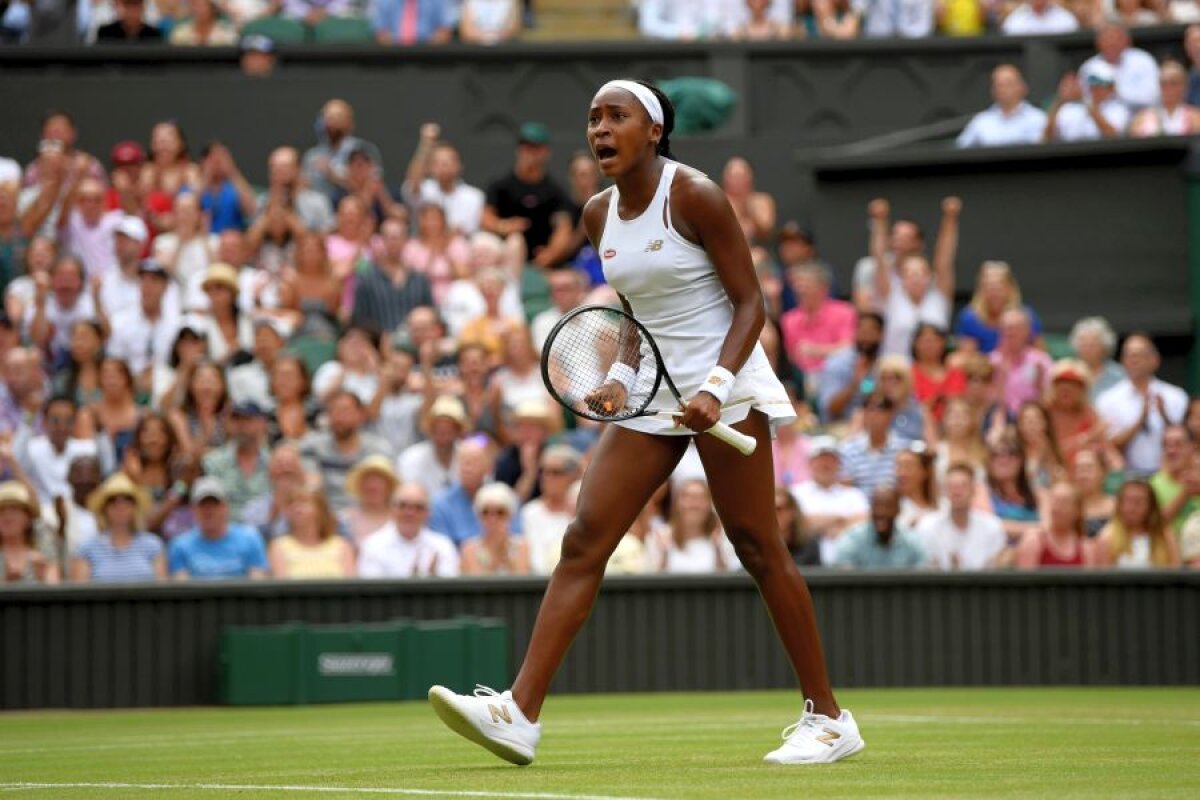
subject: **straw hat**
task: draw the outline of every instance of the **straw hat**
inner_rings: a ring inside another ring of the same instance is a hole
[[[1080,360],[1071,358],[1062,358],[1055,362],[1051,371],[1051,381],[1072,381],[1089,388],[1092,381],[1091,372],[1087,365]]]
[[[348,475],[345,484],[346,490],[349,495],[356,498],[360,498],[360,483],[369,474],[377,474],[386,478],[391,483],[388,491],[389,497],[401,480],[393,468],[392,460],[382,455],[374,455],[365,459],[353,468]]]
[[[201,288],[206,290],[212,285],[224,285],[236,294],[239,290],[238,272],[235,268],[225,263],[218,262],[210,265],[204,276]]]
[[[7,481],[0,484],[0,507],[12,505],[18,506],[24,509],[32,516],[36,518],[40,515],[40,510],[34,497],[29,488],[19,481]]]
[[[136,484],[123,472],[119,472],[112,475],[94,491],[87,499],[87,506],[98,520],[106,520],[104,512],[107,505],[111,499],[122,496],[132,498],[136,506],[139,519],[144,519],[150,509],[150,499],[143,489]]]
[[[427,433],[430,425],[435,419],[444,418],[455,422],[462,431],[467,425],[467,416],[463,403],[458,397],[451,395],[439,395],[425,414],[422,423],[422,430]]]

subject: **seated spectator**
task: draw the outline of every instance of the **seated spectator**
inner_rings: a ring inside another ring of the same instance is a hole
[[[885,2],[884,0],[863,0],[855,5],[865,17],[863,35],[867,38],[883,38],[898,37],[908,39],[928,37],[933,33],[935,4],[932,0],[913,0],[902,5]]]
[[[1088,397],[1090,378],[1086,365],[1075,359],[1060,359],[1052,368],[1050,385],[1045,406],[1055,449],[1060,456],[1062,464],[1071,464],[1076,453],[1082,449],[1092,447],[1107,448],[1107,438],[1103,423],[1094,409]],[[1110,454],[1104,454],[1112,460],[1120,459],[1115,450]]]
[[[1112,9],[1108,16],[1115,21],[1125,26],[1132,27],[1161,24],[1166,21],[1162,10],[1156,6],[1151,6],[1142,0],[1113,0]]]
[[[647,545],[648,571],[666,574],[710,574],[735,570],[740,566],[732,547],[723,531],[707,485],[702,479],[687,479],[674,487],[669,521],[651,532]]]
[[[434,0],[377,0],[372,4],[371,23],[378,43],[384,45],[393,44],[403,46],[422,44],[442,44],[450,41],[453,33],[453,21],[448,4]]]
[[[1102,317],[1085,317],[1072,327],[1069,338],[1070,346],[1085,364],[1092,379],[1087,391],[1088,399],[1094,403],[1103,393],[1125,380],[1124,367],[1112,359],[1112,354],[1116,350],[1117,338],[1107,320]]]
[[[1040,319],[1031,307],[1022,303],[1020,287],[1009,265],[1002,261],[985,261],[980,266],[975,286],[975,291],[967,307],[962,309],[955,326],[955,348],[964,352],[980,352],[988,355],[995,349],[999,341],[1001,316],[1008,310],[1023,309],[1029,317],[1035,339],[1041,340],[1042,328]]]
[[[444,301],[453,281],[467,277],[467,269],[471,254],[468,242],[448,227],[444,206],[431,202],[421,206],[417,213],[417,236],[408,241],[403,252],[404,261],[413,269],[425,275],[431,283],[434,300],[439,304]]]
[[[915,532],[925,520],[939,511],[942,505],[939,501],[933,454],[924,443],[917,441],[898,453],[895,464],[895,487],[900,499],[899,522],[902,527]]]
[[[945,479],[946,508],[927,517],[918,527],[918,536],[924,544],[930,563],[940,569],[973,571],[1003,564],[1007,544],[1007,538],[1002,524],[994,514],[973,507],[977,490],[974,468],[963,464],[954,464],[948,469]]]
[[[167,362],[154,364],[151,381],[151,404],[167,413],[183,404],[192,373],[200,363],[207,360],[208,346],[206,332],[200,328],[197,318],[185,316],[179,320],[179,327],[173,341]]]
[[[58,247],[55,239],[38,236],[33,236],[24,252],[24,274],[19,274],[11,280],[4,292],[4,316],[23,333],[23,325],[28,311],[33,308],[39,285],[49,285],[52,270],[58,259]]]
[[[778,485],[775,489],[775,508],[778,528],[784,543],[797,566],[821,566],[820,545],[820,538],[808,529],[805,517],[795,497],[784,487]]]
[[[210,233],[220,234],[227,230],[244,231],[255,214],[257,202],[257,196],[237,165],[228,147],[219,141],[214,141],[206,145],[201,155],[201,185],[199,190],[202,208],[208,215]],[[211,8],[215,0],[202,0],[196,8]],[[231,30],[232,40],[223,44],[230,44],[236,41],[236,32]],[[243,266],[240,262],[229,261],[236,267]],[[178,27],[172,37],[178,33]]]
[[[168,546],[168,566],[171,576],[176,579],[206,579],[263,578],[267,575],[268,563],[263,542],[257,531],[229,521],[230,516],[224,488],[217,479],[205,476],[196,481],[191,490],[191,499],[196,517],[197,527],[172,540]]]
[[[224,366],[252,351],[254,342],[254,327],[250,316],[242,312],[238,305],[239,281],[237,270],[228,264],[218,262],[212,264],[204,274],[200,287],[208,299],[209,313],[201,319],[201,326],[207,326],[210,359]]]
[[[205,230],[205,220],[198,195],[189,192],[175,197],[170,227],[153,240],[152,258],[165,266],[187,301],[193,284],[205,282],[210,265],[214,263],[217,240]],[[190,310],[189,301],[185,309]]]
[[[929,323],[920,323],[913,334],[911,375],[915,397],[936,422],[942,419],[947,401],[964,393],[966,389],[966,374],[959,366],[950,366],[947,362],[947,333],[944,329]]]
[[[389,523],[392,517],[391,498],[399,483],[399,479],[392,467],[391,458],[378,454],[365,459],[350,472],[346,480],[346,492],[356,502],[342,513],[341,519],[355,545],[360,545],[372,534]]]
[[[133,376],[126,363],[108,356],[100,365],[99,377],[101,393],[100,399],[88,409],[90,420],[96,435],[106,469],[120,463],[143,411],[136,401],[136,389]]]
[[[145,530],[145,521],[149,508],[149,498],[127,475],[118,472],[105,481],[89,499],[89,507],[99,523],[101,533],[82,546],[71,561],[70,577],[73,582],[128,582],[161,580],[166,578],[166,562],[162,540]]]
[[[446,535],[458,546],[470,539],[480,535],[480,522],[475,512],[474,506],[478,493],[489,477],[493,466],[493,461],[486,442],[475,437],[462,442],[458,448],[457,481],[434,496],[429,526],[431,530]]]
[[[790,360],[807,375],[817,376],[830,355],[853,344],[857,315],[851,303],[829,298],[832,275],[828,269],[816,263],[798,267],[790,275],[797,299],[797,307],[784,313],[780,319],[784,347]]]
[[[1158,350],[1147,335],[1136,333],[1126,337],[1122,350],[1122,363],[1128,377],[1100,396],[1096,403],[1096,409],[1106,424],[1111,443],[1123,454],[1130,473],[1135,476],[1150,476],[1160,467],[1162,435],[1168,425],[1182,421],[1188,405],[1187,395],[1182,389],[1155,378],[1160,362]]]
[[[485,300],[486,308],[484,313],[466,324],[459,333],[459,345],[474,344],[481,345],[487,352],[491,365],[498,365],[502,355],[504,334],[513,326],[523,326],[523,320],[506,314],[500,303],[506,286],[505,276],[498,269],[486,269],[477,276],[478,287]]]
[[[14,347],[5,355],[0,383],[0,434],[11,438],[28,425],[27,420],[34,420],[41,414],[46,382],[46,378],[40,355],[34,348]]]
[[[1185,30],[1184,44],[1190,66],[1188,79],[1187,96],[1187,103],[1192,106],[1200,106],[1200,25],[1192,24]]]
[[[513,39],[520,34],[522,26],[522,4],[516,0],[464,0],[461,7],[461,17],[458,31],[459,37],[463,42],[485,45],[493,45]]]
[[[805,519],[807,531],[820,538],[821,563],[830,563],[836,548],[836,541],[847,530],[865,521],[868,511],[867,496],[859,489],[839,483],[838,478],[841,465],[838,445],[832,437],[820,436],[813,439],[810,445],[812,478],[790,488]]]
[[[988,452],[979,422],[966,399],[959,396],[948,401],[934,450],[935,456],[934,470],[938,485],[944,487],[944,480],[950,466],[957,463],[973,469],[976,481],[982,481],[986,474],[985,468]]]
[[[357,327],[349,327],[341,335],[338,341],[336,360],[328,361],[318,369],[312,380],[312,391],[320,401],[327,403],[330,396],[335,392],[346,391],[352,392],[365,407],[372,403],[379,389],[379,356],[377,336],[374,331]]]
[[[580,476],[581,457],[579,453],[567,445],[552,445],[541,453],[538,473],[542,491],[538,497],[524,504],[520,511],[521,528],[529,549],[531,570],[533,574],[550,575],[558,562],[564,536],[568,525],[574,517],[575,507],[574,487]]]
[[[510,534],[511,521],[517,509],[517,499],[512,489],[502,483],[490,483],[480,488],[474,497],[473,506],[478,520],[479,534],[464,541],[462,545],[462,571],[464,575],[524,575],[530,573],[530,555],[527,541],[522,537],[516,537]]]
[[[393,518],[389,523],[372,534],[361,544],[358,562],[358,576],[365,578],[455,577],[459,574],[460,560],[457,549],[447,537],[429,530],[426,525],[429,515],[429,495],[421,485],[412,482],[399,485],[392,497]]]
[[[1088,97],[1085,101],[1083,89],[1077,74],[1069,72],[1061,79],[1055,101],[1048,114],[1044,141],[1074,142],[1116,138],[1125,136],[1132,114],[1116,95],[1115,85],[1116,71],[1105,61],[1093,66],[1088,75]]]
[[[337,521],[322,491],[302,490],[288,498],[285,514],[287,522],[287,533],[272,539],[268,553],[272,577],[280,579],[336,579],[353,577],[356,573],[355,554],[353,546],[338,533]]]
[[[98,457],[96,442],[89,438],[75,438],[78,427],[78,408],[74,400],[66,396],[55,396],[46,402],[42,416],[43,433],[17,443],[20,448],[17,455],[27,480],[41,501],[47,503],[69,499],[72,494],[68,473],[71,463],[79,457]]]
[[[459,471],[458,456],[461,438],[468,429],[466,413],[460,400],[450,395],[443,395],[435,399],[424,416],[422,427],[427,438],[406,448],[397,459],[397,473],[407,483],[418,483],[433,497],[452,486],[454,477]]]
[[[829,356],[823,366],[819,383],[820,391],[818,403],[822,419],[826,424],[848,420],[853,412],[860,407],[863,399],[875,390],[879,363],[879,356],[884,330],[884,320],[878,313],[864,312],[859,315],[855,330],[855,339],[853,347],[845,348]]]
[[[1038,525],[1024,534],[1016,550],[1015,565],[1022,569],[1078,567],[1089,567],[1097,564],[1096,549],[1086,535],[1082,503],[1078,492],[1069,482],[1056,482],[1048,491],[1047,516]]]
[[[53,542],[39,523],[40,511],[36,498],[24,484],[16,481],[0,482],[0,577],[4,583],[25,583],[58,584],[61,578],[59,559]]]
[[[87,282],[82,264],[72,256],[64,256],[55,263],[50,275],[38,281],[33,302],[26,309],[23,328],[26,340],[50,354],[52,363],[57,363],[69,349],[71,331],[76,322],[83,320],[99,320],[93,295],[87,291]]]
[[[568,163],[568,188],[572,230],[572,239],[567,250],[572,254],[568,266],[581,270],[588,276],[588,284],[602,285],[606,283],[600,255],[590,241],[583,219],[583,212],[589,200],[602,190],[602,177],[598,163],[590,151],[575,151]]]
[[[1139,138],[1170,135],[1189,135],[1200,133],[1200,107],[1185,102],[1185,93],[1187,88],[1188,74],[1184,67],[1176,61],[1166,61],[1160,68],[1161,101],[1158,105],[1141,110],[1133,119],[1129,129],[1130,136]]]
[[[107,188],[107,208],[123,210],[128,215],[144,221],[147,212],[146,197],[142,194],[140,184],[142,170],[147,158],[145,150],[138,141],[124,140],[114,145],[110,153],[110,169],[109,178],[110,184]],[[137,256],[141,257],[143,250],[139,249]]]
[[[189,195],[199,190],[201,183],[201,173],[199,167],[191,158],[186,135],[178,122],[173,120],[163,120],[155,123],[150,136],[150,159],[142,167],[139,179],[139,191],[144,195],[148,219],[153,230],[165,230],[173,227],[175,214],[174,202],[182,195]],[[197,220],[201,219],[197,204]]]
[[[107,354],[126,361],[134,374],[139,393],[154,391],[155,372],[170,361],[173,345],[177,338],[181,324],[179,312],[179,293],[163,265],[151,259],[144,259],[138,267],[138,285],[135,302],[112,317],[112,335],[108,342]]]
[[[145,22],[145,0],[116,0],[119,19],[99,27],[96,33],[96,42],[104,44],[160,43],[163,39],[162,30]]]
[[[774,198],[768,193],[756,190],[754,182],[754,172],[748,161],[740,157],[733,157],[726,163],[722,173],[722,186],[746,236],[747,241],[752,244],[769,241],[773,234],[776,222],[776,206]]]
[[[140,276],[141,257],[150,233],[142,218],[130,215],[123,215],[114,233],[113,240],[113,254],[114,268],[101,278],[100,299],[100,309],[112,320],[123,311],[137,306],[141,295]],[[175,311],[179,310],[178,289],[170,282],[173,291],[170,299]]]
[[[229,441],[221,447],[210,450],[203,456],[202,463],[205,474],[216,478],[227,488],[227,501],[234,519],[241,519],[246,505],[256,497],[266,492],[269,486],[267,471],[269,455],[266,445],[267,424],[265,412],[253,403],[232,405],[229,417],[228,431]]]
[[[334,392],[326,401],[328,422],[326,429],[312,434],[300,445],[302,454],[309,465],[308,470],[320,473],[322,487],[335,514],[343,512],[351,503],[345,489],[345,480],[351,469],[371,455],[389,455],[388,443],[382,437],[363,429],[366,422],[364,404],[352,391],[343,388]]]
[[[696,38],[699,32],[699,7],[694,3],[687,0],[640,0],[637,4],[638,32],[641,37],[649,39],[678,40],[688,40]]]
[[[169,40],[172,45],[201,46],[215,46],[228,47],[238,43],[238,34],[235,26],[222,19],[215,0],[191,0],[190,4],[191,16],[172,27]]]
[[[1173,424],[1164,430],[1162,442],[1162,458],[1161,467],[1149,480],[1164,520],[1174,530],[1181,530],[1189,517],[1200,508],[1200,488],[1192,479],[1192,461],[1197,452],[1196,444],[1187,429],[1181,425]]]
[[[366,204],[356,195],[346,195],[338,202],[335,229],[324,239],[331,273],[341,288],[338,307],[340,319],[346,319],[350,316],[357,270],[368,262],[374,243],[375,223]]]
[[[1077,451],[1071,464],[1071,481],[1080,495],[1083,507],[1085,532],[1089,538],[1095,538],[1112,517],[1115,509],[1115,499],[1105,492],[1106,471],[1104,462],[1097,448],[1088,448]]]
[[[379,149],[375,144],[355,136],[355,112],[351,105],[343,99],[333,98],[322,106],[317,132],[318,143],[304,152],[302,165],[303,177],[312,190],[331,200],[339,186],[344,186],[350,153],[358,149],[365,149],[370,155],[372,163],[377,166],[379,178],[384,179],[383,161]],[[358,12],[349,0],[286,0],[297,3],[290,13],[297,16],[302,10],[311,17],[327,15],[337,17],[355,16]],[[306,226],[323,233],[328,228]],[[317,20],[309,19],[308,24],[313,25]]]
[[[1024,463],[1024,456],[1015,432],[1010,429],[990,444],[986,470],[987,495],[988,503],[985,508],[1000,518],[1008,538],[1009,547],[1014,547],[1032,530],[1036,529],[1039,517],[1039,499],[1030,482]]]
[[[395,453],[401,453],[421,439],[420,424],[422,410],[425,404],[425,396],[415,384],[413,369],[414,359],[412,353],[403,349],[392,349],[385,354],[379,377],[380,386],[372,405],[371,415],[376,418],[375,431],[386,439]]]
[[[812,420],[799,419],[789,424],[780,425],[776,431],[776,437],[771,445],[774,465],[774,473],[776,485],[786,488],[798,485],[810,479],[811,475],[809,464],[811,449],[811,442],[805,433],[807,423],[811,424]]]
[[[300,318],[295,328],[295,335],[329,340],[335,337],[342,309],[344,282],[335,276],[321,238],[314,234],[304,233],[296,239],[294,255],[294,268],[283,273],[280,286],[280,308],[294,312]]]
[[[879,391],[866,398],[863,404],[863,431],[843,441],[840,450],[842,479],[866,493],[871,493],[878,486],[895,483],[895,457],[908,443],[891,428],[895,410],[894,402]]]
[[[1064,461],[1054,438],[1049,416],[1044,406],[1037,402],[1029,401],[1022,405],[1016,417],[1014,426],[1020,447],[1024,455],[1025,469],[1031,484],[1036,490],[1047,489],[1053,482],[1063,479]]]
[[[906,442],[918,441],[925,438],[926,412],[913,392],[912,373],[907,359],[901,356],[885,356],[879,360],[878,391],[890,400],[895,410],[893,415],[891,429],[898,437]]]
[[[522,503],[541,495],[540,458],[550,437],[557,432],[559,421],[549,398],[522,400],[511,413],[511,424],[508,428],[510,443],[496,456],[495,479],[512,487]]]
[[[144,415],[139,421],[121,464],[122,471],[148,495],[149,505],[144,521],[145,529],[168,540],[191,527],[194,523],[188,498],[188,485],[199,473],[199,461],[188,457],[183,453],[174,429],[164,415],[152,412]]]
[[[1055,0],[1026,0],[1009,13],[1004,19],[1002,26],[1003,33],[1012,36],[1051,35],[1071,33],[1079,29],[1079,22],[1074,15]]]
[[[955,260],[957,253],[961,200],[948,196],[942,203],[942,216],[932,264],[922,256],[909,256],[898,262],[895,274],[887,268],[874,270],[875,296],[886,320],[882,349],[883,354],[906,355],[911,352],[912,338],[918,324],[926,321],[944,328],[949,328],[951,306],[955,288]],[[886,264],[887,255],[890,206],[887,200],[877,199],[871,203],[871,252],[876,264]]]
[[[989,359],[979,354],[970,354],[963,359],[963,369],[966,376],[966,390],[962,396],[967,404],[984,439],[989,441],[1003,431],[1009,424],[1008,412],[1000,397],[1000,388],[995,379],[996,371]]]
[[[992,94],[994,105],[975,116],[958,137],[956,145],[960,148],[1033,144],[1041,142],[1046,128],[1046,113],[1026,102],[1028,88],[1019,70],[1015,66],[1006,64],[996,67],[992,74]]]
[[[168,417],[171,421],[184,452],[197,460],[201,459],[208,450],[224,445],[228,437],[227,418],[230,405],[224,373],[219,366],[206,361],[197,364],[186,378],[186,391],[182,404],[168,411]]]
[[[1146,481],[1135,479],[1124,483],[1118,491],[1114,516],[1094,541],[1097,565],[1137,569],[1178,567],[1181,563],[1179,548],[1175,535],[1161,509],[1154,491]]]
[[[1010,416],[1015,417],[1022,405],[1028,402],[1035,402],[1042,397],[1049,383],[1053,362],[1048,355],[1033,344],[1031,320],[1024,311],[1018,309],[1005,312],[1001,318],[1001,333],[997,348],[990,355],[990,361],[995,371],[994,380],[1001,394],[1005,408]]]
[[[302,181],[299,152],[294,148],[285,146],[273,150],[268,159],[268,188],[258,198],[258,214],[263,214],[274,208],[282,213],[294,235],[304,231],[322,235],[333,228],[334,216],[330,198],[334,187],[324,177],[319,168],[332,169],[328,164],[338,162],[335,153],[330,144],[322,144],[305,153],[305,176],[309,182],[308,186]],[[311,182],[314,177],[321,181],[321,186],[328,188],[327,194],[318,190]],[[323,122],[325,131],[329,135],[328,119]],[[314,163],[311,170],[308,166],[310,159]]]
[[[1183,423],[1184,426],[1188,431],[1192,438],[1193,442],[1200,442],[1200,396],[1192,396],[1189,400]]]
[[[275,362],[279,358],[290,335],[290,331],[284,322],[272,317],[259,317],[253,321],[254,341],[251,360],[233,367],[229,372],[228,386],[231,400],[235,404],[252,403],[265,411],[269,410],[275,405],[270,386],[270,378]]]
[[[523,404],[551,401],[542,379],[538,354],[531,341],[529,329],[521,324],[515,323],[502,333],[500,366],[494,371],[490,380],[498,392],[501,409],[510,413]]]
[[[266,36],[260,35],[242,36],[239,42],[240,52],[240,67],[243,75],[253,78],[259,78],[269,76],[274,70],[278,62],[278,55],[276,46],[273,40]],[[248,0],[253,3],[259,0]]]
[[[487,313],[487,302],[479,286],[478,277],[484,273],[501,273],[506,283],[500,295],[499,305],[501,316],[513,319],[524,319],[525,314],[521,299],[521,286],[519,276],[523,267],[523,239],[513,234],[505,241],[487,231],[479,231],[470,238],[470,262],[462,277],[451,282],[437,307],[453,336],[459,336],[466,324]],[[555,274],[562,272],[562,268],[550,271],[547,281]]]
[[[67,474],[67,480],[70,487],[70,496],[43,506],[41,516],[42,520],[52,525],[57,535],[64,555],[69,556],[78,552],[83,545],[98,535],[98,525],[95,516],[87,507],[88,499],[103,481],[103,473],[99,459],[93,456],[83,456],[72,461]]]
[[[409,207],[415,209],[427,204],[436,204],[444,209],[447,227],[457,235],[470,236],[479,231],[485,200],[483,190],[462,181],[462,164],[458,149],[453,144],[441,139],[441,128],[437,123],[427,122],[420,127],[418,145],[409,164],[404,187],[404,198]]]
[[[414,308],[434,305],[431,285],[426,274],[410,268],[403,255],[407,240],[407,232],[403,223],[395,219],[387,219],[380,228],[382,245],[381,251],[372,260],[371,268],[357,274],[351,322],[356,326],[373,328],[382,331],[392,331],[402,326]]]
[[[1116,97],[1133,112],[1156,105],[1159,101],[1159,68],[1153,56],[1145,51],[1131,46],[1131,40],[1126,29],[1119,24],[1110,22],[1097,25],[1095,36],[1095,45],[1098,53],[1084,62],[1079,71],[1080,81],[1086,86],[1090,85],[1090,77],[1095,69],[1104,70],[1103,63],[1115,71]]]
[[[914,533],[898,524],[899,498],[897,491],[889,486],[880,486],[872,490],[870,505],[870,518],[843,536],[838,543],[833,565],[861,569],[915,568],[925,562],[926,556]]]
[[[271,453],[267,468],[268,478],[268,489],[248,502],[242,513],[241,522],[253,528],[268,542],[286,533],[288,526],[286,511],[289,498],[308,487],[309,477],[305,472],[299,448],[291,443],[277,445]]]
[[[730,38],[743,41],[767,41],[791,38],[792,34],[791,26],[784,22],[770,17],[768,11],[772,0],[745,0],[746,15],[742,22],[731,32]]]
[[[582,305],[588,288],[588,276],[579,270],[570,268],[551,271],[546,277],[552,306],[534,316],[530,326],[531,333],[536,350],[540,355],[545,342],[554,326],[566,313]]]
[[[858,39],[861,31],[862,13],[851,0],[812,0],[812,3],[797,3],[797,12],[798,18],[795,34],[798,38],[844,40]]]
[[[21,273],[21,256],[28,242],[28,238],[24,232],[17,212],[19,167],[14,170],[16,174],[10,179],[0,179],[0,296],[2,296],[10,282]]]
[[[370,149],[366,147],[356,147],[350,151],[342,183],[335,189],[332,197],[335,207],[339,207],[346,197],[357,197],[357,208],[364,216],[363,224],[369,224],[371,233],[386,219],[395,218],[407,224],[408,218],[407,209],[397,201],[392,189],[385,183],[374,161]]]

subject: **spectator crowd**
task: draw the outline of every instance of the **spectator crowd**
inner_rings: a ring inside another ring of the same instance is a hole
[[[283,145],[269,155],[266,186],[251,186],[229,145],[213,140],[196,149],[172,120],[154,125],[145,142],[119,141],[102,159],[79,148],[78,122],[62,110],[46,113],[30,164],[0,157],[0,560],[5,582],[250,578],[392,578],[551,573],[600,426],[571,417],[550,399],[542,383],[538,354],[556,320],[579,304],[617,302],[581,226],[582,204],[602,186],[590,154],[575,154],[563,184],[549,173],[549,135],[539,122],[522,125],[511,167],[483,188],[464,182],[462,154],[435,122],[420,126],[407,164],[388,165],[346,101],[332,98],[322,107],[316,141],[305,152]],[[1158,378],[1160,358],[1151,338],[1090,316],[1073,326],[1067,352],[1053,352],[1032,299],[1020,292],[1020,266],[992,260],[979,265],[967,305],[954,312],[962,200],[945,197],[933,239],[881,197],[865,208],[869,234],[849,287],[836,287],[811,231],[777,219],[775,199],[756,188],[751,163],[733,157],[719,178],[748,240],[769,311],[761,342],[791,394],[798,415],[773,444],[780,534],[799,564],[947,569],[1200,565],[1200,401]],[[705,573],[738,570],[692,448],[617,547],[609,570],[622,573]]]

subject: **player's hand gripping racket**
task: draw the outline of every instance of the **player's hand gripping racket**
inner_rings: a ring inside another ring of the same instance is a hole
[[[574,413],[589,419],[605,422],[619,421],[641,416],[676,419],[682,411],[648,408],[663,382],[682,407],[684,401],[666,369],[656,344],[644,326],[623,310],[606,306],[584,306],[567,313],[553,328],[543,347],[541,365],[545,384],[555,399]],[[754,438],[720,422],[705,432],[729,444],[745,455],[753,453],[758,443]]]

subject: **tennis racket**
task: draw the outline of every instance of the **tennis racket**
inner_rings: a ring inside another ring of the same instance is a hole
[[[577,415],[601,422],[619,421],[644,416],[674,420],[683,413],[679,410],[649,408],[663,382],[681,406],[685,402],[666,369],[656,343],[643,325],[623,310],[606,306],[591,305],[571,310],[554,326],[543,347],[541,365],[545,385],[558,402]],[[745,455],[753,453],[758,443],[754,438],[720,422],[705,432],[730,445]],[[624,377],[622,382],[609,380],[609,373],[615,364]]]

